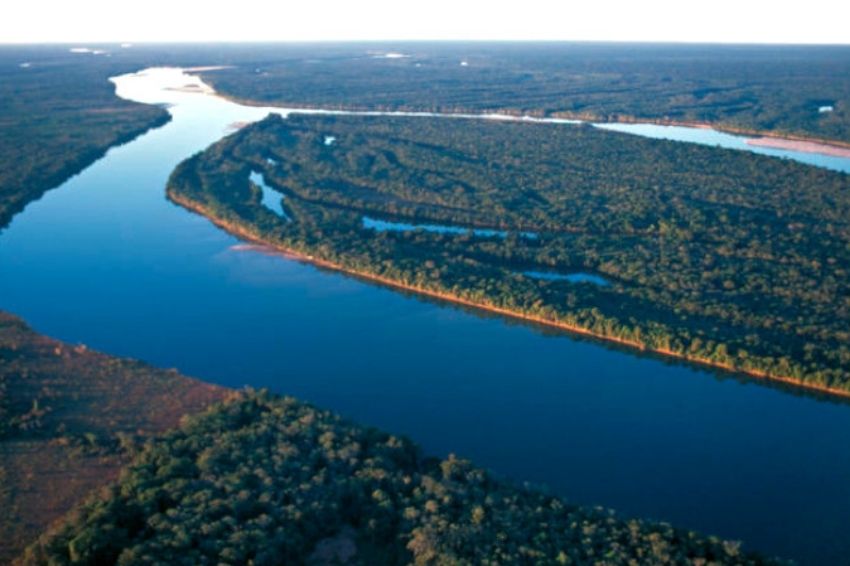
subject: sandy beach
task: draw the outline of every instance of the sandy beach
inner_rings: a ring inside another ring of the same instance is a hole
[[[746,143],[753,146],[820,154],[825,155],[844,158],[850,158],[850,149],[812,141],[797,140],[773,137],[762,137],[746,139]]]

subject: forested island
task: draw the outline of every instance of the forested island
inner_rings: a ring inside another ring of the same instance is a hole
[[[446,44],[234,45],[135,46],[126,50],[110,44],[88,53],[73,53],[65,46],[0,47],[0,152],[5,166],[0,170],[0,229],[23,207],[103,155],[105,151],[169,120],[165,109],[115,98],[109,77],[155,65],[198,66],[223,65],[227,68],[201,73],[220,93],[254,104],[279,104],[327,108],[485,112],[573,117],[603,121],[701,122],[733,130],[822,139],[850,144],[850,49],[839,47],[796,47],[642,46],[534,43],[526,45],[450,43]],[[404,57],[385,57],[388,52]]]
[[[270,116],[182,163],[173,174],[167,191],[172,200],[203,213],[236,234],[267,243],[313,261],[404,288],[598,336],[643,349],[837,393],[850,392],[850,306],[846,267],[850,261],[850,176],[779,159],[728,150],[628,136],[589,127],[434,118]],[[263,204],[263,189],[249,180],[252,172],[283,194],[283,216]],[[604,277],[608,285],[562,280],[575,272]]]
[[[107,150],[169,120],[165,109],[128,102],[115,97],[108,77],[155,65],[198,66],[223,65],[229,68],[202,72],[204,79],[225,95],[251,103],[333,108],[483,112],[571,117],[603,121],[699,122],[732,130],[821,139],[850,145],[850,47],[647,45],[553,43],[507,44],[363,44],[343,45],[146,45],[123,49],[114,45],[100,46],[97,53],[70,53],[67,46],[0,47],[0,152],[5,166],[0,170],[0,229],[24,206],[100,157]]]
[[[245,64],[238,49],[225,50],[219,55],[235,66],[202,75],[220,93],[250,103],[326,108],[522,114],[568,117],[607,122],[632,121],[671,123],[705,123],[732,131],[815,138],[850,145],[850,46],[775,46],[591,43],[454,43],[417,43],[331,45],[253,46],[255,56],[251,64]]]

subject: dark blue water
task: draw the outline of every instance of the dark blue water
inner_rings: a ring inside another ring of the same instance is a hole
[[[130,91],[137,99],[173,102],[173,122],[122,147],[25,210],[0,237],[0,308],[22,315],[40,332],[116,354],[135,357],[225,385],[267,387],[339,412],[356,420],[415,438],[431,454],[457,453],[508,477],[545,484],[571,501],[615,507],[621,514],[666,520],[727,538],[744,539],[747,547],[816,564],[843,563],[850,550],[846,527],[850,522],[850,407],[682,365],[674,365],[533,327],[416,298],[245,247],[203,219],[164,200],[166,177],[179,161],[220,137],[231,122],[261,118],[266,109],[248,109],[207,96],[152,89],[147,95],[140,84]]]

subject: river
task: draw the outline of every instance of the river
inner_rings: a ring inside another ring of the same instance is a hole
[[[847,403],[628,352],[595,342],[407,295],[245,246],[204,219],[166,201],[164,190],[167,177],[180,161],[232,131],[233,124],[258,120],[274,109],[242,106],[205,92],[200,80],[171,68],[115,78],[118,95],[143,102],[167,103],[174,120],[116,149],[20,213],[0,236],[0,307],[23,317],[42,333],[118,355],[133,357],[229,386],[267,387],[342,413],[352,419],[412,437],[432,454],[457,453],[506,477],[544,484],[573,502],[613,507],[623,515],[658,519],[745,542],[747,547],[813,564],[842,563],[850,553],[846,525],[850,523],[850,407]],[[779,154],[850,172],[850,160],[780,151]],[[710,138],[685,140],[714,144],[728,134],[688,129],[686,135]],[[764,153],[778,151],[746,146]]]

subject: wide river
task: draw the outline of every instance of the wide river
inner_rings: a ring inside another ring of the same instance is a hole
[[[412,437],[432,454],[456,453],[509,478],[543,484],[574,502],[614,507],[623,515],[658,519],[728,538],[744,540],[747,547],[813,564],[845,564],[850,551],[850,404],[620,350],[599,343],[404,294],[246,247],[204,219],[167,202],[164,191],[167,176],[180,161],[220,138],[238,122],[256,121],[275,109],[240,106],[204,91],[202,82],[175,69],[157,69],[115,79],[119,96],[144,102],[169,104],[173,120],[109,154],[22,212],[0,236],[0,308],[19,314],[42,333],[119,355],[133,357],[229,386],[267,387],[336,411],[358,421]],[[740,138],[707,130],[636,125],[618,127],[635,133],[754,150]],[[758,148],[759,152],[802,160],[850,172],[849,159]]]

